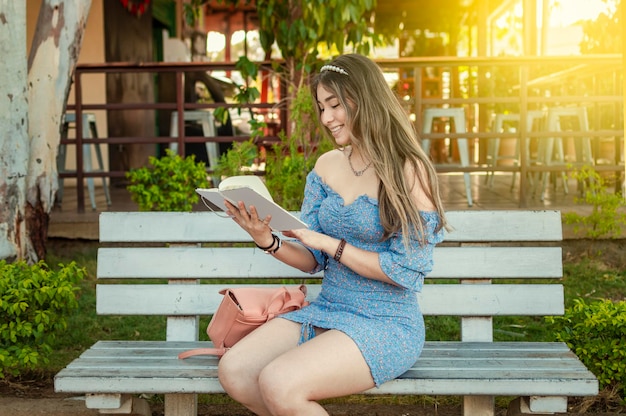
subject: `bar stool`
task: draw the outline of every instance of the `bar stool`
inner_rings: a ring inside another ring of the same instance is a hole
[[[184,122],[194,122],[200,124],[202,127],[203,135],[206,137],[212,137],[216,136],[215,130],[214,119],[212,113],[208,111],[184,111]],[[219,162],[219,150],[218,143],[214,142],[206,142],[205,144],[208,158],[209,167],[212,171],[216,168]],[[174,111],[171,115],[170,133],[170,137],[178,138],[178,112]],[[178,142],[171,142],[169,147],[175,154],[178,150]],[[213,177],[214,185],[216,187],[220,178]]]
[[[499,160],[512,160],[515,167],[520,165],[520,142],[519,138],[515,138],[515,149],[513,154],[508,154],[500,155],[500,142],[501,138],[498,137],[488,140],[488,148],[487,165],[494,168],[494,170],[488,171],[485,181],[491,188],[493,185],[494,172]],[[516,113],[497,113],[495,115],[493,132],[503,133],[505,123],[516,123],[519,127],[520,114]],[[534,126],[537,121],[541,122],[545,117],[545,113],[540,110],[532,110],[526,112],[526,132],[530,132],[534,130]],[[530,146],[530,137],[526,137],[525,148],[527,159],[527,166],[537,161],[531,157]],[[517,172],[514,171],[512,176],[511,189],[515,188],[515,184]],[[533,180],[531,176],[531,185]]]
[[[104,165],[99,142],[92,144],[83,144],[83,168],[84,172],[104,172]],[[92,113],[82,113],[82,135],[84,139],[98,138],[96,122],[96,116]],[[65,113],[62,126],[62,139],[67,139],[69,129],[76,127],[76,117],[75,113]],[[59,173],[67,173],[71,171],[66,170],[66,160],[67,152],[66,145],[60,144],[57,156],[57,169]],[[96,210],[95,191],[94,177],[87,177],[86,179],[90,201],[93,210]],[[107,205],[111,206],[111,198],[106,178],[102,176],[103,188]],[[62,202],[64,190],[64,178],[59,178],[59,187],[57,191],[56,199],[58,203]],[[94,146],[98,166],[98,170],[93,171],[92,162],[92,154],[90,146]]]
[[[538,163],[547,166],[556,166],[569,164],[581,166],[585,164],[593,165],[594,163],[591,148],[591,141],[590,137],[574,137],[575,161],[566,161],[564,151],[563,136],[557,137],[549,137],[543,140],[538,152]],[[551,132],[563,132],[563,126],[562,117],[575,118],[578,122],[578,127],[579,131],[585,132],[589,131],[587,112],[585,107],[554,107],[548,109],[547,122],[547,129]],[[541,200],[543,201],[545,197],[545,191],[550,172],[542,172],[541,179]],[[565,171],[561,171],[561,177],[564,191],[567,195],[568,191],[567,177]]]
[[[205,111],[184,111],[184,122],[194,122],[200,124],[202,127],[203,135],[206,137],[212,137],[216,136],[213,116],[211,112]],[[210,167],[214,168],[219,161],[219,155],[218,144],[215,142],[206,142],[206,149]],[[171,120],[170,137],[178,138],[178,112],[174,111],[171,115]],[[178,142],[171,142],[169,147],[174,152],[178,151]]]
[[[433,122],[437,119],[447,119],[453,121],[455,133],[466,133],[465,113],[464,108],[428,108],[424,110],[423,117],[423,134],[431,134]],[[469,151],[467,138],[458,138],[457,142],[459,150],[462,167],[469,167]],[[469,207],[473,205],[471,189],[470,176],[469,172],[464,172],[465,189]],[[422,139],[422,146],[426,154],[430,154],[430,139]]]

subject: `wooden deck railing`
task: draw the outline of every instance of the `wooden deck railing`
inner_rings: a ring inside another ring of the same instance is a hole
[[[613,171],[619,175],[624,172],[623,63],[620,54],[594,56],[548,57],[429,57],[376,60],[386,73],[399,80],[395,87],[406,103],[407,111],[413,115],[417,130],[422,132],[421,117],[423,109],[429,107],[464,107],[468,115],[468,133],[461,135],[473,141],[471,166],[440,165],[439,172],[480,172],[491,171],[520,173],[519,200],[520,207],[527,207],[527,173],[560,170],[564,167],[529,165],[525,146],[520,147],[520,164],[515,166],[486,166],[486,140],[496,138],[539,139],[558,136],[559,132],[527,131],[525,121],[528,111],[556,106],[585,105],[591,115],[590,132],[569,131],[560,133],[563,137],[593,137],[596,144],[603,140],[613,140],[615,160],[595,166],[598,171]],[[94,110],[113,110],[142,109],[182,111],[234,106],[222,103],[187,103],[184,96],[184,73],[217,70],[235,70],[234,64],[193,62],[189,63],[113,63],[78,65],[75,72],[75,104],[67,108],[76,112],[76,138],[61,143],[79,146],[96,142],[109,145],[171,143],[172,137],[103,137],[96,139],[83,139],[81,113]],[[130,73],[128,72],[171,73],[176,74],[176,101],[169,103],[84,103],[82,77],[87,74]],[[84,195],[83,182],[85,177],[123,177],[124,171],[83,172],[83,152],[76,152],[76,171],[60,176],[77,178],[78,212],[84,212]],[[492,115],[497,112],[516,112],[520,114],[519,130],[515,132],[493,132],[491,126]],[[184,132],[184,119],[178,117],[178,151],[183,155],[185,143],[212,141],[232,141],[247,140],[248,136],[200,137],[185,137]],[[278,110],[278,132],[288,119],[286,105],[266,102],[246,105],[250,108]],[[441,96],[428,95],[429,81],[447,82]],[[461,138],[457,133],[439,132],[422,136],[435,140]],[[271,62],[263,62],[262,67],[271,72]],[[448,79],[433,79],[432,72]],[[275,137],[265,137],[260,140],[275,140]]]
[[[464,107],[468,116],[467,133],[459,134],[449,132],[422,134],[422,137],[437,140],[469,137],[475,143],[471,167],[438,165],[438,172],[478,172],[483,171],[520,172],[519,201],[521,207],[526,207],[529,187],[527,182],[528,172],[563,171],[563,166],[529,165],[525,146],[520,146],[520,163],[516,166],[487,166],[486,159],[487,140],[495,138],[516,138],[523,143],[526,138],[537,139],[552,137],[593,137],[595,154],[597,159],[600,140],[611,140],[614,145],[614,158],[608,163],[596,164],[596,170],[617,172],[618,177],[624,173],[623,62],[621,55],[589,55],[585,56],[517,57],[430,57],[377,60],[386,73],[400,73],[398,91],[404,96],[408,111],[414,115],[417,131],[422,131],[421,114],[426,107]],[[576,131],[550,132],[545,130],[527,131],[525,121],[529,111],[537,109],[546,110],[554,106],[585,106],[590,116],[589,132]],[[520,113],[520,122],[516,132],[494,132],[492,128],[492,116],[497,112]],[[445,82],[441,96],[435,96],[427,89],[437,82]],[[571,167],[564,170],[576,169]]]
[[[256,111],[270,111],[278,113],[277,123],[287,119],[285,103],[268,102],[247,104],[186,102],[185,97],[185,74],[206,71],[236,71],[234,63],[189,62],[173,63],[155,62],[151,63],[119,63],[85,64],[77,65],[74,76],[75,103],[66,107],[76,113],[75,139],[62,139],[60,144],[75,145],[77,149],[81,149],[83,144],[97,143],[105,145],[168,144],[176,140],[179,155],[185,155],[185,144],[207,142],[232,142],[249,140],[251,136],[234,136],[194,137],[185,135],[185,122],[183,117],[177,117],[179,136],[175,139],[169,136],[151,137],[111,137],[83,138],[82,113],[97,110],[169,110],[181,113],[190,110],[224,108],[229,109],[233,108],[252,109]],[[90,74],[117,74],[130,73],[175,74],[176,84],[176,99],[172,102],[85,103],[83,95],[83,76]],[[59,174],[62,178],[75,177],[77,182],[77,212],[84,212],[84,189],[83,185],[85,177],[124,177],[125,171],[105,171],[85,172],[83,168],[83,152],[76,151],[76,170]],[[274,134],[282,129],[280,124],[271,134],[257,138],[256,142],[262,144],[272,143],[279,139]],[[268,73],[272,71],[272,62],[262,62],[260,70]]]

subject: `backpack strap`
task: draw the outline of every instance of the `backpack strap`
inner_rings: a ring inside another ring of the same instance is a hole
[[[212,355],[220,357],[224,355],[228,348],[223,347],[219,348],[199,348],[185,351],[178,354],[178,359],[184,359],[192,356],[205,355]]]

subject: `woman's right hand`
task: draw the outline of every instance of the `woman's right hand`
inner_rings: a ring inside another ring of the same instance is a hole
[[[269,224],[271,220],[271,214],[262,219],[259,216],[256,208],[252,205],[247,209],[242,201],[239,201],[235,206],[228,201],[224,201],[227,208],[227,214],[243,229],[249,234],[258,246],[263,247],[268,247],[272,245],[274,240]]]

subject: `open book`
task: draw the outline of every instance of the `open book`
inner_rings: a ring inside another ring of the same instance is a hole
[[[246,207],[254,204],[261,219],[265,218],[267,215],[271,215],[272,219],[269,225],[273,230],[278,231],[303,228],[307,228],[307,225],[295,216],[274,202],[271,195],[262,180],[258,176],[252,175],[237,176],[229,177],[221,181],[218,188],[204,189],[206,188],[197,188],[196,191],[210,209],[217,211],[226,211],[227,209],[223,201],[226,200],[237,206],[237,201],[243,201]]]

